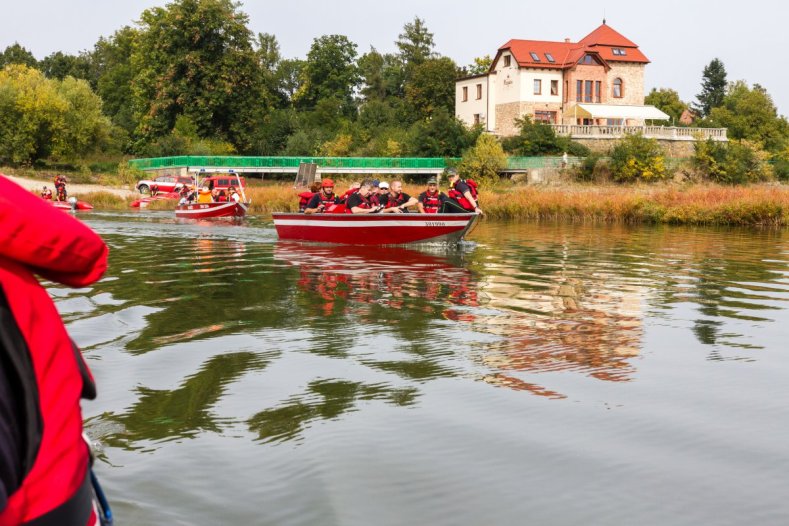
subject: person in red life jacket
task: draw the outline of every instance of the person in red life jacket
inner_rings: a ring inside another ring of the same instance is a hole
[[[4,177],[0,177],[0,336],[0,526],[33,524],[39,525],[83,526],[110,523],[112,518],[108,507],[98,507],[95,498],[106,504],[103,495],[93,481],[89,448],[82,435],[84,429],[79,399],[96,397],[93,379],[79,350],[71,340],[52,300],[33,274],[71,287],[85,287],[97,281],[107,268],[108,249],[102,239],[81,222],[62,213]]]
[[[347,203],[347,200],[352,194],[357,193],[362,183],[360,182],[353,182],[350,187],[343,195],[338,198],[338,203]]]
[[[43,186],[41,193],[41,197],[46,200],[52,200],[52,192],[45,186]]]
[[[311,199],[320,191],[321,186],[320,182],[313,182],[308,191],[305,191],[298,194],[299,200],[299,212],[303,213]]]
[[[387,182],[374,180],[371,190],[370,202],[376,206],[382,205],[382,200],[386,201],[389,191],[389,185]]]
[[[346,204],[346,213],[360,214],[375,213],[381,210],[381,205],[373,205],[370,200],[372,185],[371,181],[363,181],[360,186],[357,192],[350,195]]]
[[[417,205],[420,213],[437,213],[446,199],[448,198],[444,193],[439,191],[436,178],[432,177],[428,180],[427,186],[427,190],[419,195]]]
[[[402,183],[396,180],[391,182],[388,196],[381,198],[381,204],[385,206],[385,211],[389,211],[398,213],[407,212],[407,208],[417,204],[417,199],[407,194],[402,191]]]
[[[321,183],[321,188],[320,192],[314,195],[310,200],[306,206],[304,213],[309,214],[320,213],[330,206],[337,203],[337,199],[334,193],[334,182],[330,179],[324,179]]]
[[[442,207],[442,211],[447,212],[475,212],[481,215],[485,215],[479,205],[476,183],[471,180],[463,180],[456,171],[451,170],[447,172],[450,189],[448,193],[448,198]]]

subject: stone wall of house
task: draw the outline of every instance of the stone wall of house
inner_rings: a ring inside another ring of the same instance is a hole
[[[663,149],[667,158],[687,158],[693,156],[694,152],[694,141],[682,140],[676,140],[656,139],[659,144]],[[621,139],[609,139],[605,138],[601,139],[579,138],[573,140],[589,148],[592,152],[603,153],[608,153],[610,149],[621,141]]]
[[[515,135],[520,131],[515,122],[516,119],[526,115],[534,119],[535,111],[547,111],[556,113],[556,123],[560,122],[561,118],[562,105],[559,103],[531,102],[514,102],[512,103],[496,105],[495,111],[496,133],[503,137]]]
[[[643,105],[645,96],[644,91],[644,74],[645,64],[610,62],[611,68],[608,72],[607,77],[607,91],[605,100],[610,104],[639,105]],[[613,98],[613,83],[615,78],[621,78],[623,82],[623,98]]]

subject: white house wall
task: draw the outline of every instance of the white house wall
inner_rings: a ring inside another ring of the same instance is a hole
[[[487,113],[488,97],[488,80],[486,76],[480,76],[460,80],[456,82],[455,106],[456,110],[456,117],[469,126],[475,125],[475,115],[479,115],[479,119],[481,123],[487,126],[488,117]],[[463,100],[463,87],[467,88],[468,95],[467,100]],[[481,86],[481,96],[477,99],[477,86]]]

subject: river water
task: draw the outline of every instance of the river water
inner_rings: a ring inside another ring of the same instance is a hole
[[[547,524],[732,525],[789,524],[789,230],[767,230],[483,222],[460,248],[427,250],[313,246],[279,242],[270,221],[251,219],[244,225],[176,223],[168,212],[96,213],[80,216],[111,245],[110,270],[96,286],[78,290],[49,286],[71,334],[83,350],[99,385],[99,399],[84,404],[87,431],[99,448],[97,470],[120,524],[431,525]]]

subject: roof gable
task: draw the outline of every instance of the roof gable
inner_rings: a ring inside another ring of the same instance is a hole
[[[582,39],[579,43],[590,46],[594,46],[598,45],[624,47],[637,48],[638,46],[634,43],[613,29],[604,22],[604,23]]]

